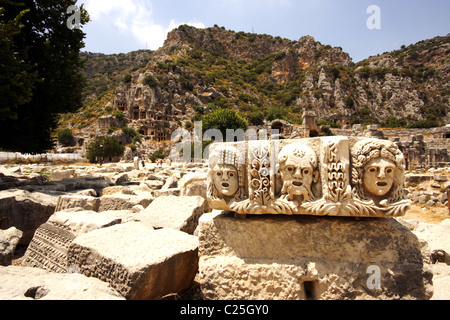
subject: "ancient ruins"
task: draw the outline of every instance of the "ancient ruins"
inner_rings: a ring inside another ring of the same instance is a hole
[[[250,141],[237,143],[219,144],[212,147],[209,162],[208,185],[208,198],[211,209],[228,210],[241,214],[299,214],[327,216],[386,217],[403,216],[410,204],[403,190],[405,175],[405,163],[403,154],[395,144],[390,141],[366,138],[326,137],[295,140],[282,140]]]

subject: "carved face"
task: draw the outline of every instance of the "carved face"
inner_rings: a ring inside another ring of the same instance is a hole
[[[314,169],[307,159],[294,156],[288,156],[286,161],[280,169],[281,177],[283,181],[283,188],[282,193],[286,193],[292,196],[295,195],[303,195],[307,199],[312,196],[311,189],[311,185],[314,179],[315,174]]]
[[[377,157],[368,162],[364,168],[363,179],[363,185],[365,190],[369,193],[375,196],[385,196],[391,189],[393,185],[396,168],[395,164],[391,161],[385,158]]]
[[[237,169],[233,165],[225,164],[217,164],[213,170],[213,181],[216,188],[219,192],[225,196],[233,196],[238,190],[239,185]]]

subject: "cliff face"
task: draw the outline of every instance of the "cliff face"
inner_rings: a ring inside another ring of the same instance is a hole
[[[284,108],[287,114],[296,118],[298,107],[317,112],[318,118],[343,124],[362,123],[386,123],[388,119],[397,118],[404,125],[426,120],[437,120],[443,124],[449,121],[449,68],[450,37],[438,37],[420,42],[400,50],[369,58],[354,65],[348,54],[339,49],[315,41],[311,36],[304,36],[295,41],[268,36],[229,31],[218,27],[204,29],[183,26],[169,33],[165,45],[154,54],[153,61],[178,65],[190,73],[193,86],[201,84],[203,91],[211,87],[220,91],[219,95],[228,100],[227,106],[236,108],[246,115],[261,111],[267,116],[271,107]],[[249,100],[248,96],[255,98]]]
[[[301,123],[302,110],[315,111],[318,119],[346,127],[356,123],[369,124],[374,123],[386,126],[404,126],[420,122],[437,125],[444,125],[450,121],[449,111],[450,77],[450,36],[429,39],[399,50],[372,57],[355,64],[347,53],[340,48],[322,44],[310,36],[303,36],[297,41],[262,35],[231,31],[216,26],[208,29],[198,29],[188,26],[181,26],[169,33],[163,47],[152,53],[145,53],[146,67],[139,59],[139,68],[127,68],[127,80],[114,87],[108,100],[95,103],[104,105],[109,101],[107,112],[113,110],[123,112],[139,131],[157,141],[166,139],[171,131],[180,126],[190,127],[195,120],[201,120],[203,115],[217,108],[235,108],[254,125],[262,124],[263,120],[283,119],[295,124]],[[152,130],[156,125],[164,128],[159,130]],[[168,121],[163,126],[156,121]]]

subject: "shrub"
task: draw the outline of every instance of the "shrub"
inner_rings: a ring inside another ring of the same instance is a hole
[[[132,75],[130,74],[128,74],[123,77],[123,82],[126,83],[131,83],[132,79]]]
[[[242,129],[246,131],[248,127],[248,122],[237,113],[238,112],[233,110],[227,109],[218,109],[213,112],[203,117],[203,122],[202,124],[203,128],[203,132],[209,129],[216,129],[220,130],[224,138],[226,137],[226,129],[232,129],[236,130],[238,129]]]
[[[257,126],[259,125],[263,125],[264,123],[264,113],[260,111],[254,111],[256,112],[252,112],[248,113],[246,117],[250,123]]]
[[[160,148],[153,152],[149,158],[149,159],[151,162],[155,162],[155,160],[160,159],[164,159],[170,154],[162,148],[160,146]]]
[[[61,144],[66,145],[68,145],[73,142],[73,134],[71,129],[67,128],[60,130],[57,132],[58,140]]]
[[[87,147],[86,152],[86,158],[91,162],[99,161],[101,165],[105,158],[121,157],[124,153],[125,147],[120,144],[115,138],[106,136],[96,137]]]
[[[124,127],[123,126],[122,131],[127,137],[127,141],[132,141],[133,143],[135,142],[139,142],[141,141],[141,137],[137,131],[133,128],[128,127]]]
[[[148,86],[151,87],[156,87],[157,85],[157,80],[151,75],[149,75],[145,77],[142,81],[143,84]]]
[[[405,127],[406,125],[407,124],[405,119],[402,119],[391,116],[392,117],[388,117],[385,121],[381,123],[381,127],[386,128],[394,128]]]

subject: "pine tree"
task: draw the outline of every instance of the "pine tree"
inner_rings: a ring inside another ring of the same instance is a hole
[[[75,4],[76,0],[22,0],[18,2],[7,0],[0,0],[0,7],[4,13],[0,16],[0,32],[2,33],[0,51],[2,58],[0,65],[0,72],[2,79],[0,90],[0,149],[31,153],[45,152],[53,147],[52,132],[57,126],[59,114],[76,111],[82,104],[82,91],[85,85],[84,79],[81,73],[83,62],[79,56],[80,49],[84,47],[83,41],[85,34],[79,29],[69,29],[66,23],[70,15],[67,11],[68,7]],[[81,6],[81,26],[90,21],[87,12]],[[9,78],[9,83],[3,80]]]

